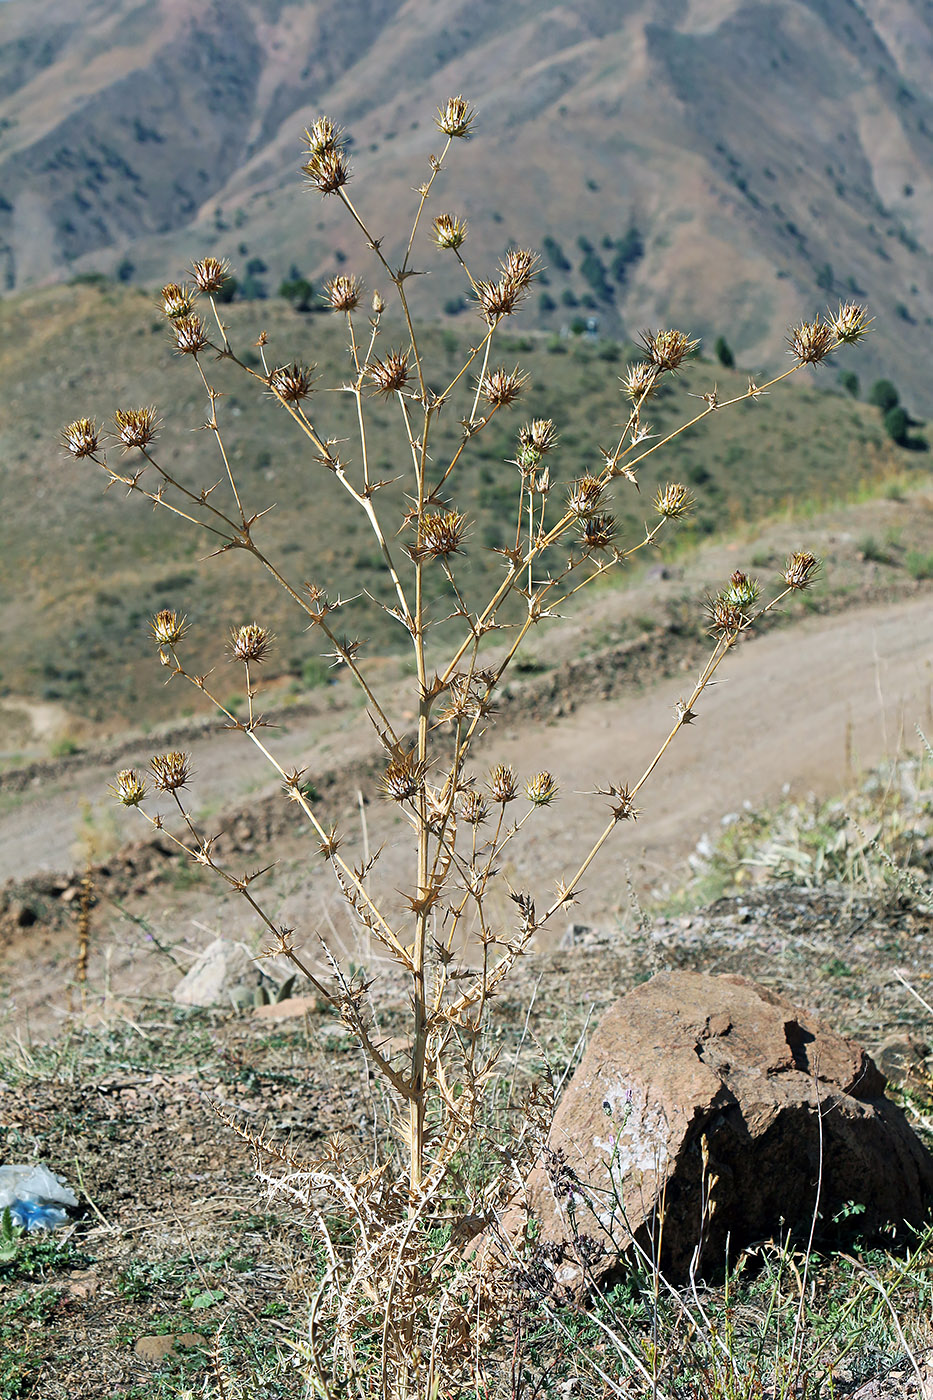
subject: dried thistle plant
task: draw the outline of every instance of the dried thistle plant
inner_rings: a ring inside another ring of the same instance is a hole
[[[478,1365],[478,1333],[444,1271],[458,1255],[451,1248],[426,1263],[427,1226],[447,1213],[458,1154],[483,1134],[483,1099],[497,1068],[484,1036],[494,997],[535,935],[577,898],[584,875],[622,823],[636,820],[640,792],[696,709],[721,662],[749,627],[815,578],[819,561],[804,551],[790,556],[774,596],[762,604],[758,585],[740,571],[707,603],[711,653],[642,774],[618,774],[593,800],[609,799],[605,828],[543,909],[523,890],[508,890],[515,921],[507,928],[491,913],[503,858],[541,808],[560,800],[551,772],[520,775],[499,764],[483,782],[469,767],[474,743],[486,726],[498,689],[528,635],[593,580],[658,542],[692,510],[691,496],[678,481],[659,487],[643,538],[623,541],[612,510],[614,493],[636,487],[639,464],[705,417],[762,395],[776,383],[865,335],[865,312],[854,305],[790,329],[792,364],[785,372],[724,402],[712,387],[702,411],[650,446],[642,410],[665,376],[673,376],[698,343],[671,327],[644,333],[643,354],[621,379],[622,420],[608,449],[595,446],[582,476],[574,463],[559,491],[559,430],[549,419],[532,419],[516,430],[514,538],[502,552],[505,573],[491,597],[475,601],[458,565],[474,546],[469,521],[456,505],[457,482],[477,436],[520,398],[529,380],[520,367],[490,364],[499,327],[518,311],[541,265],[534,250],[514,247],[488,276],[473,275],[465,259],[468,227],[456,214],[441,213],[423,230],[422,217],[454,142],[473,136],[475,112],[457,96],[436,113],[444,149],[431,156],[406,242],[392,259],[385,239],[349,195],[352,171],[343,132],[323,116],[308,130],[305,175],[313,193],[340,201],[401,308],[406,339],[377,354],[386,302],[377,290],[366,311],[361,277],[340,274],[324,290],[332,311],[345,318],[352,373],[343,387],[355,398],[359,440],[353,458],[343,459],[328,431],[327,395],[314,393],[313,369],[284,358],[270,368],[261,335],[261,373],[233,346],[214,298],[229,273],[226,262],[208,256],[194,263],[190,283],[163,287],[160,302],[178,353],[188,359],[204,390],[226,490],[180,479],[157,453],[158,414],[154,407],[119,409],[113,416],[114,462],[93,420],[81,417],[63,430],[65,452],[206,535],[218,553],[241,550],[266,570],[357,683],[384,751],[381,793],[397,805],[410,829],[411,873],[403,921],[390,917],[375,858],[356,868],[344,859],[340,831],[324,824],[298,770],[285,770],[263,742],[256,676],[275,639],[260,622],[234,624],[228,645],[232,662],[242,666],[249,711],[240,719],[180,657],[187,619],[168,609],[151,619],[152,639],[170,678],[198,688],[279,774],[285,798],[299,807],[353,920],[403,973],[410,997],[409,1050],[397,1054],[381,1045],[368,1010],[371,985],[350,976],[331,955],[326,977],[310,969],[299,932],[282,924],[253,888],[262,873],[232,871],[216,855],[217,834],[200,829],[183,798],[194,776],[186,753],[154,754],[148,775],[120,771],[113,793],[244,899],[267,934],[267,952],[289,959],[355,1035],[394,1105],[396,1138],[404,1146],[362,1174],[346,1166],[336,1146],[322,1164],[299,1163],[273,1145],[254,1140],[261,1163],[273,1157],[283,1170],[276,1188],[316,1201],[323,1194],[354,1226],[349,1254],[326,1233],[330,1279],[342,1278],[329,1309],[334,1349],[328,1374],[312,1326],[309,1364],[326,1394],[336,1374],[359,1388],[357,1342],[361,1317],[381,1330],[382,1393],[435,1394],[442,1370],[447,1381]],[[415,661],[413,733],[371,682],[362,648],[334,631],[332,614],[341,606],[321,587],[292,580],[262,549],[255,528],[264,511],[242,497],[218,412],[212,364],[233,367],[292,418],[298,442],[358,507],[374,535],[394,597],[390,612],[406,633]],[[472,294],[478,316],[477,342],[456,374],[435,389],[405,290],[421,246],[441,257]],[[384,518],[374,477],[369,405],[373,395],[395,406],[410,507],[402,520]],[[426,570],[442,570],[461,633],[441,666],[428,666],[427,644],[434,623],[425,602]],[[481,1219],[512,1188],[521,1153],[514,1147],[488,1194],[459,1213]],[[444,460],[437,449],[437,418],[451,404],[463,428],[457,450]],[[458,971],[454,952],[468,931],[481,953],[477,971]],[[506,608],[521,600],[522,620],[501,645]],[[494,1305],[494,1285],[477,1283],[468,1306]],[[162,794],[174,820],[153,807]]]

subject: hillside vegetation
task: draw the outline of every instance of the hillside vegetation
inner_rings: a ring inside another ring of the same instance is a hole
[[[191,698],[165,689],[148,640],[147,619],[156,608],[171,606],[189,614],[204,668],[220,663],[229,626],[258,616],[278,633],[277,665],[309,685],[326,679],[330,671],[285,598],[245,558],[205,558],[204,540],[184,524],[137,501],[121,502],[94,465],[63,458],[56,441],[61,424],[86,413],[105,423],[115,409],[155,402],[164,421],[158,455],[189,484],[212,485],[223,472],[212,437],[198,430],[207,415],[206,396],[193,366],[173,356],[151,294],[114,286],[76,285],[23,295],[0,304],[0,394],[9,411],[0,427],[0,482],[5,504],[0,540],[6,567],[0,584],[3,691],[123,726],[168,717]],[[639,489],[618,481],[612,506],[629,543],[641,537],[658,481],[684,480],[698,499],[691,532],[700,537],[808,500],[832,500],[912,459],[888,441],[877,409],[794,382],[755,402],[714,415],[639,467]],[[351,601],[337,622],[349,635],[362,638],[370,655],[396,649],[401,628],[368,597],[387,598],[376,544],[330,475],[315,462],[283,409],[234,365],[207,363],[208,373],[224,394],[217,409],[248,510],[275,506],[259,528],[263,546],[298,586],[309,580]],[[499,356],[530,371],[530,386],[521,405],[498,416],[469,448],[454,505],[472,521],[465,548],[474,602],[503,567],[497,549],[514,540],[514,458],[518,426],[530,415],[553,417],[561,436],[552,471],[559,491],[597,459],[624,412],[619,380],[627,352],[613,342],[553,341],[535,335],[502,342]],[[270,364],[304,358],[319,367],[313,414],[353,463],[353,398],[338,392],[346,361],[343,326],[327,315],[298,315],[282,300],[226,307],[233,342],[247,348],[266,329]],[[652,405],[651,426],[659,437],[704,407],[695,397],[718,385],[721,399],[746,390],[747,376],[697,358]],[[423,340],[438,383],[460,368],[468,342],[465,329],[426,328]],[[380,499],[406,490],[398,424],[373,440],[374,472],[393,481]],[[447,443],[456,443],[472,398],[467,386],[439,424]],[[450,611],[451,599],[437,570],[435,606],[438,617]],[[392,408],[372,401],[373,423],[388,430]]]

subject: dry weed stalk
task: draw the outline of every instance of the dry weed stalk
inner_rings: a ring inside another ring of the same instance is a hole
[[[582,879],[619,824],[636,819],[641,791],[695,708],[723,659],[757,619],[814,582],[819,562],[805,551],[789,557],[776,595],[762,604],[757,583],[738,571],[708,605],[712,650],[693,687],[676,704],[674,721],[644,773],[620,776],[600,790],[610,812],[602,833],[542,910],[525,890],[509,890],[517,922],[506,930],[490,914],[490,894],[508,847],[559,793],[549,771],[521,777],[499,765],[484,782],[468,767],[474,742],[486,729],[498,687],[529,633],[592,581],[657,543],[692,507],[688,490],[676,481],[658,490],[643,539],[620,541],[612,506],[613,490],[637,485],[639,464],[695,423],[734,404],[758,399],[774,384],[863,336],[866,315],[855,305],[791,329],[787,371],[724,402],[712,387],[699,414],[656,441],[644,412],[664,376],[673,376],[697,344],[677,329],[645,334],[641,358],[622,378],[625,411],[608,447],[596,448],[586,470],[559,489],[550,466],[559,444],[552,421],[532,418],[516,434],[514,540],[501,550],[504,573],[492,596],[476,607],[457,563],[472,547],[468,520],[456,506],[456,486],[472,442],[527,389],[527,375],[491,358],[498,330],[518,311],[541,267],[536,252],[513,247],[490,276],[474,275],[466,261],[467,224],[453,212],[435,216],[426,237],[472,293],[482,331],[459,371],[434,391],[406,295],[424,212],[452,145],[471,136],[475,113],[459,96],[436,113],[444,149],[431,159],[401,260],[389,261],[382,237],[349,194],[351,172],[342,133],[323,116],[310,127],[304,173],[312,189],[341,202],[399,301],[406,331],[400,344],[382,348],[384,300],[354,276],[337,276],[326,286],[326,301],[345,320],[352,371],[340,388],[355,400],[359,447],[352,461],[328,433],[326,399],[316,394],[315,367],[268,359],[265,334],[260,337],[261,372],[232,345],[216,299],[228,273],[227,264],[209,256],[193,265],[188,283],[165,286],[161,300],[177,353],[189,359],[207,398],[206,428],[217,444],[222,480],[205,487],[180,480],[158,455],[159,417],[153,406],[118,410],[109,436],[131,464],[108,457],[94,421],[84,417],[63,430],[67,452],[98,465],[114,483],[204,532],[218,553],[242,550],[264,567],[359,685],[386,757],[381,793],[397,805],[410,826],[413,857],[406,920],[393,922],[373,876],[379,853],[355,867],[342,856],[340,832],[323,823],[297,769],[283,769],[263,742],[256,677],[274,639],[260,623],[238,626],[230,636],[230,658],[244,669],[248,714],[241,720],[181,658],[187,619],[168,609],[152,618],[152,636],[168,674],[201,690],[278,772],[287,799],[300,807],[354,919],[408,977],[411,1052],[395,1055],[376,1042],[364,979],[347,975],[332,959],[329,977],[311,971],[292,928],[281,926],[254,890],[262,871],[238,873],[217,860],[216,836],[201,828],[185,806],[191,759],[179,751],[154,755],[147,775],[126,769],[115,779],[115,796],[161,830],[166,817],[149,807],[150,796],[167,798],[175,822],[167,837],[243,897],[267,931],[269,954],[284,955],[339,1013],[388,1087],[398,1112],[406,1162],[402,1178],[391,1153],[369,1173],[346,1173],[336,1148],[326,1169],[287,1162],[280,1190],[332,1194],[354,1225],[349,1276],[331,1231],[325,1230],[345,1377],[356,1375],[358,1319],[381,1310],[383,1390],[401,1394],[410,1383],[430,1394],[440,1373],[423,1348],[424,1301],[424,1282],[414,1239],[439,1213],[459,1153],[481,1133],[481,1103],[497,1065],[482,1036],[492,1000],[535,934],[575,901]],[[314,461],[353,499],[373,532],[393,591],[389,613],[408,636],[416,666],[417,730],[409,735],[370,681],[360,646],[335,631],[334,615],[343,605],[319,584],[290,579],[264,552],[256,531],[264,511],[244,500],[233,469],[211,364],[232,365],[290,416]],[[401,522],[383,519],[378,496],[387,482],[374,478],[368,403],[373,395],[396,404],[411,505]],[[443,664],[429,667],[426,579],[440,570],[462,635]],[[437,420],[444,409],[459,414],[460,442],[448,460],[435,461]],[[481,969],[463,976],[454,952],[468,932],[480,949]],[[446,1357],[469,1358],[478,1332],[469,1318],[464,1341],[445,1340]],[[521,599],[524,619],[509,632],[506,608]],[[447,1316],[462,1318],[462,1300]]]

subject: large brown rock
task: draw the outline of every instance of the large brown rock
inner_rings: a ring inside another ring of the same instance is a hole
[[[851,1201],[865,1208],[857,1222],[868,1233],[921,1220],[933,1202],[933,1157],[918,1140],[900,1110],[884,1096],[885,1079],[867,1054],[779,996],[743,977],[678,971],[659,974],[623,997],[605,1014],[557,1110],[543,1160],[528,1181],[527,1194],[540,1243],[565,1242],[564,1250],[545,1250],[558,1281],[571,1286],[580,1281],[580,1259],[589,1259],[596,1274],[607,1274],[634,1237],[648,1250],[660,1239],[660,1261],[669,1278],[684,1278],[700,1239],[699,1273],[714,1271],[747,1244],[791,1232],[806,1238],[817,1203],[824,1224]],[[517,1208],[503,1224],[513,1236],[521,1220]],[[703,1220],[703,1178],[712,1205]]]

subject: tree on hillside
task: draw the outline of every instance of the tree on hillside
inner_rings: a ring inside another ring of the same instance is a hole
[[[860,386],[858,376],[852,371],[847,370],[840,372],[838,377],[840,386],[853,398],[858,398]]]
[[[314,292],[313,284],[303,276],[299,275],[285,280],[280,285],[278,295],[291,303],[296,312],[306,313],[312,309]]]
[[[616,252],[610,263],[610,273],[619,284],[626,282],[629,268],[641,259],[644,254],[644,243],[638,230],[633,224],[622,238],[618,239],[615,244]]]
[[[908,432],[910,421],[906,411],[900,406],[894,406],[884,413],[883,423],[885,430],[892,441],[901,446],[907,446],[909,441]]]
[[[873,384],[868,397],[868,402],[881,409],[883,414],[897,407],[900,401],[899,394],[893,383],[887,379],[879,379]]]
[[[735,364],[735,359],[732,351],[724,337],[720,334],[717,338],[714,344],[714,352],[720,364],[724,367],[730,369],[734,368]]]

